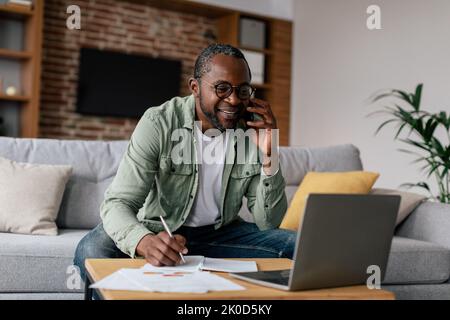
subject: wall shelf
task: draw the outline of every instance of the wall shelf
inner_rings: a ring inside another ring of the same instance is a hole
[[[0,56],[1,58],[18,59],[29,59],[32,57],[32,53],[31,52],[21,51],[12,50],[1,48],[0,49]]]
[[[0,59],[11,59],[18,60],[20,64],[20,84],[17,84],[21,91],[21,95],[9,96],[4,93],[0,93],[0,102],[10,101],[19,103],[18,109],[20,121],[19,136],[25,138],[37,138],[39,135],[40,81],[42,46],[43,12],[44,0],[34,0],[32,9],[25,7],[4,5],[0,5],[0,20],[19,19],[23,25],[23,51],[0,48]]]
[[[4,94],[0,94],[0,101],[8,101],[25,102],[29,102],[30,98],[31,97],[20,95],[9,96]]]
[[[22,8],[14,6],[2,5],[0,5],[0,15],[7,16],[16,17],[29,17],[33,16],[34,12],[34,10],[28,9],[26,7]]]

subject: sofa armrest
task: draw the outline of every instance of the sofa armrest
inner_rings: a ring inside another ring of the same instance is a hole
[[[396,235],[409,238],[435,243],[447,248],[450,248],[450,204],[446,204],[427,201],[418,206],[411,214],[396,230]]]

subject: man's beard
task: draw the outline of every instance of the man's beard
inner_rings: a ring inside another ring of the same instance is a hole
[[[200,106],[200,107],[203,113],[209,120],[213,125],[217,129],[222,132],[226,131],[227,128],[226,128],[221,124],[219,119],[217,116],[216,112],[216,107],[214,107],[214,111],[213,112],[209,112],[204,105],[203,100],[201,94],[199,98]],[[233,128],[229,128],[231,129],[235,129],[238,121],[236,120]],[[238,106],[238,108],[242,110],[242,106]]]

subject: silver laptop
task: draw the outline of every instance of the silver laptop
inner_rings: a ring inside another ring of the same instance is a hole
[[[373,273],[368,274],[368,267],[374,265],[380,268],[382,281],[384,277],[394,231],[401,196],[391,195],[355,195],[333,194],[310,194],[307,200],[304,215],[298,230],[293,265],[292,269],[286,270],[249,272],[229,275],[234,277],[262,285],[290,291],[365,284],[368,278]]]

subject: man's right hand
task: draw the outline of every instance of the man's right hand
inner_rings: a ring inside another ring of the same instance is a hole
[[[181,258],[179,253],[187,254],[188,250],[185,246],[186,240],[182,235],[175,235],[172,239],[167,232],[163,231],[155,235],[145,235],[140,241],[136,249],[138,255],[145,257],[146,261],[155,266],[172,266],[177,264],[180,262]]]

